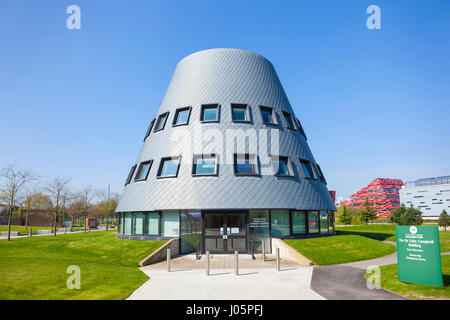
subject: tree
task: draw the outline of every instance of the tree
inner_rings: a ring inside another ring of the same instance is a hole
[[[371,206],[368,198],[366,198],[364,206],[364,208],[361,212],[361,222],[365,223],[363,224],[367,224],[370,222],[374,221],[377,217],[377,215],[375,209]]]
[[[56,236],[57,230],[57,220],[62,210],[62,206],[65,195],[69,192],[69,187],[70,179],[66,179],[58,176],[55,176],[52,180],[48,182],[45,188],[49,195],[52,200],[53,205],[54,217],[54,236]]]
[[[450,224],[450,217],[447,213],[445,209],[444,209],[441,214],[438,221],[439,225],[439,226],[444,227],[445,232],[446,230],[446,229]]]
[[[411,207],[407,208],[405,212],[400,218],[400,225],[420,225],[423,223],[422,214],[420,210],[416,208],[414,208],[412,204]]]
[[[400,224],[401,220],[401,216],[405,214],[406,210],[406,208],[404,204],[403,203],[399,206],[401,207],[396,208],[391,211],[391,215],[389,218],[391,223]]]
[[[340,215],[339,216],[339,221],[345,225],[351,224],[353,219],[352,215],[348,212],[346,205],[344,205],[342,209],[342,211]]]
[[[2,179],[2,183],[0,186],[0,201],[4,203],[8,208],[8,241],[10,241],[11,223],[11,219],[13,210],[20,202],[24,200],[23,191],[24,187],[28,184],[38,179],[38,177],[35,173],[28,169],[20,169],[15,166],[10,164],[3,168],[0,173],[0,178]]]
[[[84,219],[83,224],[85,224],[86,219],[88,215],[88,211],[91,206],[91,202],[94,197],[96,197],[97,193],[95,190],[93,190],[91,186],[87,186],[81,191],[79,197],[82,199],[84,207]],[[85,234],[86,232],[86,228],[84,228]]]

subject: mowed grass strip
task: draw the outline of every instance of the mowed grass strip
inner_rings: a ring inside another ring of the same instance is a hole
[[[381,267],[381,286],[386,289],[411,299],[419,299],[423,300],[434,299],[450,299],[450,256],[444,254],[441,259],[444,287],[443,288],[426,286],[400,282],[398,279],[398,265],[396,264],[384,266]],[[366,274],[365,277],[367,278],[372,274]]]
[[[288,244],[315,263],[317,265],[323,265],[338,264],[375,258],[391,254],[396,250],[395,246],[365,237],[356,235],[339,235],[330,237],[302,239],[283,240]]]
[[[33,233],[36,233],[38,229],[39,230],[51,230],[51,227],[42,227],[28,226],[28,228],[26,231],[25,226],[20,226],[12,225],[11,227],[11,231],[16,231],[24,233],[28,233],[31,227],[33,231]],[[8,226],[6,225],[0,225],[0,232],[8,231]]]
[[[336,227],[336,230],[339,235],[358,235],[373,239],[382,241],[386,240],[396,242],[395,229],[395,225],[385,224],[370,224],[368,225],[363,225],[343,227]],[[448,228],[449,231],[439,231],[440,244],[440,248],[441,252],[446,252],[450,251],[450,228]]]
[[[98,231],[100,232],[80,233],[54,236],[49,236],[15,239],[10,242],[0,240],[0,299],[14,299],[25,300],[34,299],[43,300],[62,299],[85,300],[124,299],[149,278],[138,269],[138,262],[147,256],[166,242],[157,240],[153,242],[133,240],[116,239],[114,231]],[[67,268],[72,265],[79,266],[81,271],[81,290],[67,289],[67,281],[70,274],[66,274]]]

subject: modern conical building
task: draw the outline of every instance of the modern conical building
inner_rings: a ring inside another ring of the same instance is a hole
[[[212,49],[195,53],[184,58],[177,66],[155,118],[151,122],[144,139],[143,147],[127,178],[124,192],[116,211],[120,214],[119,237],[135,239],[160,239],[179,238],[181,253],[193,251],[197,246],[202,251],[221,253],[238,251],[248,252],[263,239],[270,243],[270,237],[298,237],[333,233],[333,213],[335,207],[328,192],[325,178],[308,145],[306,135],[288,100],[272,64],[265,58],[255,53],[237,49]]]

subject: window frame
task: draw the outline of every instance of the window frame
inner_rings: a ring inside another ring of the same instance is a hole
[[[296,130],[294,120],[292,114],[286,111],[282,110],[281,112],[282,112],[284,124],[285,124],[285,128],[295,131]],[[289,126],[286,120],[286,116],[287,114],[290,118],[292,122],[292,127]]]
[[[272,169],[273,169],[274,176],[279,177],[290,177],[290,178],[294,177],[294,171],[290,160],[288,156],[274,155],[270,155]],[[287,174],[277,174],[277,170],[275,169],[273,160],[276,160],[281,161],[281,159],[285,159],[286,161],[286,165],[288,172]]]
[[[125,183],[125,187],[126,186],[131,183],[131,181],[134,175],[137,165],[138,164],[136,164],[132,166],[129,173]]]
[[[315,164],[315,169],[316,167],[317,174],[320,180],[325,184],[327,184],[326,180],[320,167],[318,163],[317,162],[313,163]]]
[[[164,130],[166,124],[170,113],[171,112],[167,111],[159,115],[155,124],[154,133]],[[158,129],[157,129],[161,119],[164,116],[166,116],[162,128]]]
[[[251,117],[250,113],[249,106],[248,104],[236,103],[231,103],[231,116],[232,122],[237,123],[251,123]],[[233,109],[236,108],[244,108],[244,106],[246,110],[245,111],[246,119],[244,120],[235,120],[233,116]]]
[[[298,158],[300,169],[302,173],[304,179],[312,180],[316,180],[317,178],[315,175],[314,169],[311,164],[311,161],[302,158]],[[309,165],[310,172],[309,172],[311,177],[306,177],[305,172],[304,172],[302,164],[303,162],[307,163],[308,167]]]
[[[181,156],[171,156],[169,157],[165,157],[161,158],[161,159],[157,174],[157,179],[172,178],[177,178],[178,176],[181,164]],[[168,175],[162,176],[162,171],[165,161],[169,161],[167,160],[178,160],[178,164],[176,173],[173,175]]]
[[[276,116],[276,114],[274,108],[266,106],[261,105],[259,106],[262,120],[263,124],[268,125],[275,126],[279,126]],[[271,116],[273,122],[271,123],[265,122],[264,120],[263,113],[263,109],[270,110]]]
[[[193,156],[192,171],[192,175],[193,177],[210,176],[217,176],[218,174],[218,156],[215,154],[194,154]],[[214,173],[195,173],[196,164],[196,160],[200,158],[204,159],[205,157],[209,159],[210,158],[214,159],[215,161],[214,169]]]
[[[255,154],[233,153],[233,167],[235,176],[259,176],[259,171],[258,156]],[[239,173],[237,170],[237,159],[242,157],[247,158],[248,156],[248,159],[252,158],[254,159],[254,163],[252,163],[253,171],[252,173]]]
[[[220,104],[216,103],[212,103],[210,104],[203,104],[201,105],[200,116],[200,122],[203,123],[214,123],[219,122],[220,116]],[[215,108],[216,110],[216,116],[215,120],[203,120],[204,116],[204,109],[208,109],[206,108],[210,109]]]
[[[298,129],[303,137],[304,137],[306,141],[307,139],[307,137],[305,132],[303,128],[299,119],[295,116],[294,118]]]
[[[151,132],[153,129],[155,122],[156,118],[152,120],[147,130],[146,134],[144,138],[144,143],[145,141],[151,133]]]
[[[184,107],[176,109],[174,117],[172,124],[173,127],[188,125],[190,120],[191,110],[192,112],[192,107],[190,106],[186,107]],[[179,117],[179,113],[184,111],[188,111],[188,114],[187,119],[185,123],[177,123],[178,117]]]
[[[148,160],[140,163],[138,169],[137,169],[134,181],[136,182],[145,181],[147,180],[153,163],[153,160]],[[149,168],[147,173],[145,177],[146,178],[138,179],[138,177],[144,165],[146,165],[149,164]]]

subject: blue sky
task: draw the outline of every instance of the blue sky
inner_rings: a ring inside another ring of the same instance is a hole
[[[2,138],[0,142],[0,166],[13,162],[49,177],[55,174],[73,178],[74,187],[91,186],[105,189],[109,183],[113,191],[121,192],[130,167],[138,155],[147,126],[155,115],[176,64],[185,56],[196,51],[218,47],[242,48],[260,53],[273,63],[294,109],[301,120],[308,137],[310,146],[328,181],[328,187],[345,198],[377,177],[411,179],[450,174],[450,27],[450,4],[449,0],[417,1],[406,0],[384,1],[341,0],[331,1],[198,1],[138,1],[72,0],[44,1],[2,0],[0,6],[0,102]],[[366,8],[372,4],[380,5],[382,30],[368,30]],[[73,3],[81,7],[81,30],[68,30],[66,8]]]

